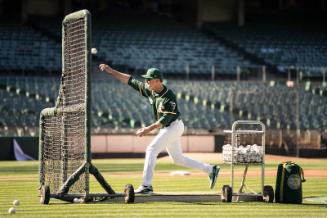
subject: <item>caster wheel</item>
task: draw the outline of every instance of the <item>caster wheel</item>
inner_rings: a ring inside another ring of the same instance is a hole
[[[124,189],[124,199],[125,203],[134,203],[135,197],[134,189],[133,185],[129,184],[127,184]]]
[[[50,198],[50,189],[48,185],[42,185],[41,189],[41,193],[39,194],[41,194],[40,201],[41,204],[49,204]]]
[[[224,185],[222,189],[222,191],[221,198],[222,202],[232,202],[232,193],[233,195],[232,188],[228,185]]]
[[[265,187],[264,185],[263,194],[263,200],[268,203],[272,203],[274,200],[274,191],[272,187],[273,186],[267,185]]]

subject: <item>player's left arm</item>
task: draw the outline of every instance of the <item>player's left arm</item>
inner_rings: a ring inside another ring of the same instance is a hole
[[[160,107],[157,111],[163,114],[158,121],[157,121],[149,126],[139,129],[136,134],[139,136],[141,136],[145,135],[149,133],[155,129],[157,129],[167,125],[169,123],[177,116],[177,110],[176,103],[175,99],[166,99],[163,104],[161,109]]]
[[[174,98],[166,98],[162,106],[158,110],[162,115],[158,121],[164,126],[168,125],[172,120],[177,119],[177,118],[179,115],[177,113],[177,106],[176,99]]]

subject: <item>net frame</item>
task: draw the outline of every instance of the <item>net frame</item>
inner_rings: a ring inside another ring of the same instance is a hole
[[[89,190],[89,173],[93,174],[102,187],[105,189],[108,194],[116,194],[97,169],[91,162],[90,120],[91,116],[90,110],[91,94],[91,14],[86,9],[67,15],[63,21],[62,26],[62,73],[59,94],[54,107],[43,109],[40,115],[39,150],[39,158],[40,162],[39,173],[39,178],[40,186],[48,186],[52,192],[51,197],[57,198],[63,200],[71,201],[76,196],[82,196],[86,198],[90,195]]]

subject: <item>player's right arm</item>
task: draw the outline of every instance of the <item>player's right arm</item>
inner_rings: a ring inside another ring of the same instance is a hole
[[[106,72],[123,83],[129,85],[141,94],[142,96],[147,97],[150,95],[150,91],[146,88],[146,84],[133,78],[132,76],[128,74],[122,73],[116,70],[105,64],[100,64],[99,66],[100,70]]]
[[[124,73],[122,73],[112,68],[105,64],[100,64],[99,66],[100,70],[106,72],[111,75],[115,78],[122,82],[123,83],[127,85],[130,78],[132,76]]]

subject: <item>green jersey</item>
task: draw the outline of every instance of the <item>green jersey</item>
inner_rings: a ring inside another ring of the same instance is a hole
[[[179,118],[180,114],[178,108],[175,94],[169,89],[168,89],[165,85],[163,90],[159,93],[157,93],[149,89],[148,84],[145,83],[137,80],[132,77],[129,78],[128,85],[129,85],[139,92],[142,96],[146,97],[149,101],[153,110],[155,120],[159,121],[162,125],[166,127],[168,126],[174,121]]]

